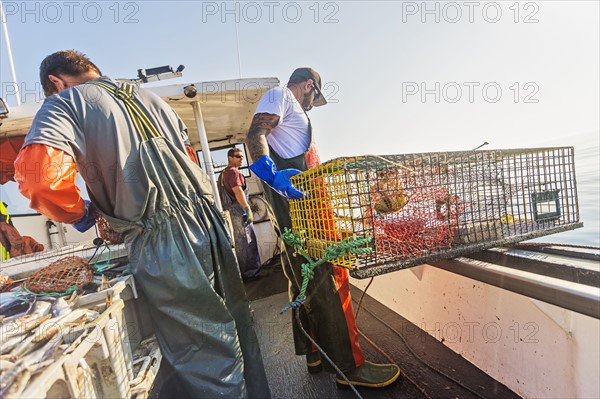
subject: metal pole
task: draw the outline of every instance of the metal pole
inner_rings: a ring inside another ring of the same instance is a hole
[[[8,56],[8,60],[9,66],[14,84],[15,89],[16,101],[16,105],[19,106],[21,105],[20,93],[16,76],[14,65],[14,61],[12,55],[12,51],[10,43],[7,25],[7,19],[4,12],[2,1],[0,1],[0,17],[3,29],[4,36],[6,41],[6,47]]]
[[[191,103],[193,109],[197,127],[202,149],[202,153],[205,165],[207,175],[208,175],[211,182],[215,204],[219,211],[223,212],[223,209],[220,198],[211,155],[201,109],[199,102],[196,101]]]

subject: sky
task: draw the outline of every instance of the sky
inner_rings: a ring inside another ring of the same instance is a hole
[[[185,64],[184,78],[164,82],[168,84],[231,79],[258,77],[278,77],[283,85],[296,66],[311,66],[321,74],[328,105],[310,111],[315,138],[323,160],[349,155],[385,154],[472,149],[487,141],[487,148],[519,148],[546,145],[569,145],[574,140],[599,146],[600,7],[598,1],[369,1],[253,1],[249,2],[197,1],[2,1],[18,78],[25,102],[42,100],[37,67],[44,56],[61,49],[77,49],[87,54],[109,77],[134,78],[139,68]],[[0,47],[0,95],[13,102],[4,35]],[[236,42],[236,25],[239,36],[239,60]]]
[[[47,55],[59,49],[77,49],[87,54],[107,75],[117,78],[135,77],[138,68],[185,64],[184,76],[167,84],[239,78],[240,68],[242,77],[277,77],[284,83],[297,66],[312,66],[321,74],[328,105],[310,112],[322,159],[369,153],[379,154],[473,149],[487,140],[490,148],[515,148],[535,145],[553,139],[599,131],[599,1],[478,2],[394,1],[303,2],[93,1],[2,1],[18,78],[26,103],[42,99],[38,75],[39,62]],[[14,103],[4,37],[0,51],[2,96]],[[236,44],[236,18],[239,35],[240,64]]]

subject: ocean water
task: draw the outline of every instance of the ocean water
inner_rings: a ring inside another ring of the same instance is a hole
[[[583,228],[542,237],[534,240],[536,242],[545,242],[571,244],[600,247],[600,132],[596,131],[588,134],[582,134],[541,143],[544,147],[549,146],[573,146],[575,150],[575,167],[580,220],[584,224]]]

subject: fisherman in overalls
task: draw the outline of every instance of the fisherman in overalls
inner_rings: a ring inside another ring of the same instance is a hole
[[[235,245],[235,250],[243,280],[253,280],[259,278],[261,265],[256,236],[253,224],[253,215],[248,202],[248,191],[244,175],[239,169],[243,161],[242,151],[238,148],[231,148],[228,152],[228,166],[222,172],[218,180],[219,193],[224,210],[229,210],[232,226]]]
[[[16,162],[16,179],[23,194],[31,200],[31,207],[56,221],[70,223],[81,232],[95,225],[94,206],[123,237],[129,252],[129,259],[136,282],[146,294],[157,338],[164,358],[173,367],[190,397],[205,398],[270,398],[270,393],[256,337],[251,323],[248,304],[223,219],[214,205],[208,178],[193,160],[186,127],[173,110],[155,94],[127,85],[119,85],[101,74],[98,68],[82,54],[74,51],[60,51],[47,57],[40,66],[41,79],[47,98],[37,114]],[[86,182],[91,202],[83,200],[74,182],[77,170]]]
[[[275,87],[264,94],[257,107],[247,138],[247,146],[254,162],[249,168],[265,182],[265,194],[273,209],[280,233],[286,227],[291,229],[291,221],[287,199],[300,199],[303,194],[291,184],[289,177],[319,165],[320,161],[313,142],[312,127],[307,113],[312,107],[325,105],[326,101],[321,91],[321,79],[318,73],[310,68],[298,68],[293,72],[286,87]],[[334,369],[326,362],[322,362],[319,353],[301,331],[294,313],[299,311],[302,325],[354,385],[376,388],[387,386],[395,381],[401,374],[398,366],[390,364],[376,364],[365,361],[358,340],[358,333],[352,308],[349,287],[349,277],[347,269],[327,263],[316,268],[314,277],[309,286],[305,304],[299,309],[293,309],[292,321],[296,355],[306,355],[308,372],[319,372],[323,366],[331,373]],[[290,296],[295,299],[300,291],[302,280],[301,265],[307,261],[301,256],[291,256],[293,249],[288,247],[282,255],[282,265],[290,283]],[[346,381],[339,376],[335,380],[345,386]]]

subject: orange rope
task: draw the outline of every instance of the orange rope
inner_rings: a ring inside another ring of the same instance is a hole
[[[434,371],[472,393],[479,398],[483,398],[480,394],[427,363],[423,360],[411,349],[406,340],[399,332],[387,323],[376,316],[367,309],[368,313],[394,332],[402,341],[413,356],[424,364],[429,368]],[[364,334],[361,330],[357,328],[361,336],[382,354],[393,364],[398,364],[395,360],[380,347]],[[421,387],[403,371],[403,373],[405,378],[411,383],[428,399],[432,399],[422,387]],[[374,278],[374,276],[363,291],[355,313],[355,318],[356,320],[361,307],[362,302],[367,290],[371,284]]]
[[[365,334],[361,330],[357,328],[360,335],[375,348],[388,359],[389,363],[396,364],[398,363],[386,352],[374,342]],[[367,291],[374,280],[373,276],[363,291],[357,306],[357,309],[355,313],[355,320],[358,320],[358,315],[362,305],[362,302]],[[404,370],[403,374],[406,379],[411,383],[428,399],[432,399],[430,395],[412,379],[411,379]]]
[[[359,329],[359,334],[368,342],[387,358],[389,362],[394,363],[392,364],[397,364],[397,362],[380,347],[376,344],[369,338]],[[412,379],[407,375],[405,371],[402,371],[403,376],[411,383],[428,399],[432,399],[432,397],[421,387]]]

